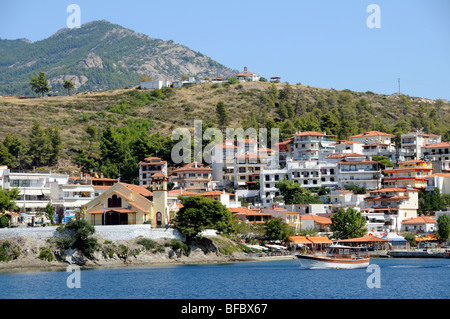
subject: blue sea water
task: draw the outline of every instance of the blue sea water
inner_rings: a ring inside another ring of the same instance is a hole
[[[0,299],[404,299],[419,298],[432,299],[448,299],[450,295],[450,259],[409,259],[393,258],[391,259],[372,259],[371,265],[376,265],[379,273],[371,272],[366,269],[338,270],[327,269],[319,270],[305,270],[300,268],[297,260],[286,260],[247,262],[223,264],[183,265],[104,269],[89,269],[78,272],[80,288],[68,288],[68,277],[75,273],[62,271],[53,272],[0,273]],[[374,281],[379,283],[379,287],[373,285]]]

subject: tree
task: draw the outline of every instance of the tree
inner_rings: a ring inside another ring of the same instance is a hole
[[[65,80],[63,86],[68,92],[69,97],[70,95],[71,88],[72,90],[74,87],[73,81],[72,83],[70,80]]]
[[[287,237],[294,235],[294,231],[290,228],[288,224],[284,223],[281,218],[273,218],[266,222],[265,225],[266,235],[269,239],[274,240],[280,240],[285,241],[289,238]]]
[[[16,210],[17,208],[15,201],[19,196],[19,191],[16,187],[10,190],[2,190],[0,187],[0,214],[2,214],[6,212],[7,211]]]
[[[55,211],[55,209],[53,205],[52,205],[50,201],[46,206],[45,210],[45,214],[46,218],[50,220],[52,225],[54,223]]]
[[[439,217],[437,221],[437,231],[438,237],[441,242],[444,242],[448,240],[450,236],[450,216],[445,214],[444,214],[440,216]]]
[[[319,196],[315,194],[313,194],[308,190],[304,188],[298,183],[288,180],[283,181],[279,182],[274,185],[279,189],[282,196],[285,204],[301,204],[318,203],[322,203]]]
[[[32,165],[36,166],[40,166],[49,164],[50,159],[52,155],[52,143],[49,137],[41,127],[40,121],[34,121],[33,125],[31,129],[29,143],[30,147],[29,150],[29,154],[32,160]]]
[[[364,216],[358,211],[352,208],[348,208],[347,210],[340,208],[331,218],[332,223],[330,228],[333,233],[334,238],[341,239],[345,239],[352,238],[361,237],[365,235],[367,231],[366,224],[366,220]]]
[[[221,129],[223,131],[225,127],[229,122],[230,118],[229,119],[229,115],[226,109],[225,103],[223,101],[219,101],[216,106],[216,111],[218,119],[219,125],[219,126]]]
[[[182,234],[186,235],[187,239],[189,240],[198,236],[203,231],[207,229],[214,229],[221,233],[230,233],[234,231],[231,212],[222,204],[218,201],[210,199],[197,195],[198,196],[180,197],[181,203],[183,206],[178,212],[174,221],[176,228],[178,228]]]
[[[376,161],[381,165],[381,169],[386,169],[388,167],[394,167],[394,164],[389,160],[387,156],[374,156],[373,155],[372,160]]]
[[[98,243],[96,237],[91,237],[95,232],[95,228],[86,221],[84,220],[71,220],[66,225],[58,227],[58,231],[63,235],[65,234],[70,236],[61,236],[64,238],[57,243],[65,250],[70,248],[77,249],[85,255],[90,257],[98,247]]]
[[[30,84],[33,91],[37,94],[41,94],[42,96],[50,90],[47,79],[46,80],[45,73],[43,72],[39,72],[39,76],[37,77],[33,75],[31,76],[30,80]]]

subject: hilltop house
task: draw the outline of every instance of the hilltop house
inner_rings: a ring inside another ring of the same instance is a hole
[[[260,75],[253,72],[247,70],[247,67],[244,67],[244,71],[240,73],[236,74],[236,78],[240,81],[248,82],[251,81],[259,81],[260,79]]]

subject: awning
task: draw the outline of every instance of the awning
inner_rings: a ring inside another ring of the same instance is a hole
[[[333,242],[327,237],[308,237],[306,238],[314,244],[332,244]]]
[[[371,235],[367,235],[362,237],[356,238],[347,239],[343,240],[339,240],[339,243],[344,243],[359,242],[387,242],[388,240]]]
[[[23,195],[49,195],[50,193],[50,189],[33,189],[21,188],[20,190],[20,194]]]
[[[295,244],[311,244],[311,242],[304,236],[291,236],[290,235],[289,240]]]

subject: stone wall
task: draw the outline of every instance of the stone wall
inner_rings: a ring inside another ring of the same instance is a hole
[[[146,238],[155,239],[167,238],[172,239],[176,239],[184,241],[185,237],[176,229],[171,228],[167,229],[163,228],[152,228],[148,225],[118,225],[116,226],[94,226],[96,231],[94,236],[100,238],[113,241],[128,240],[141,236]],[[57,226],[50,226],[46,227],[24,228],[6,228],[0,229],[0,241],[9,238],[24,237],[38,239],[47,239],[58,236],[59,234],[56,230]],[[208,235],[213,234],[208,231]]]

